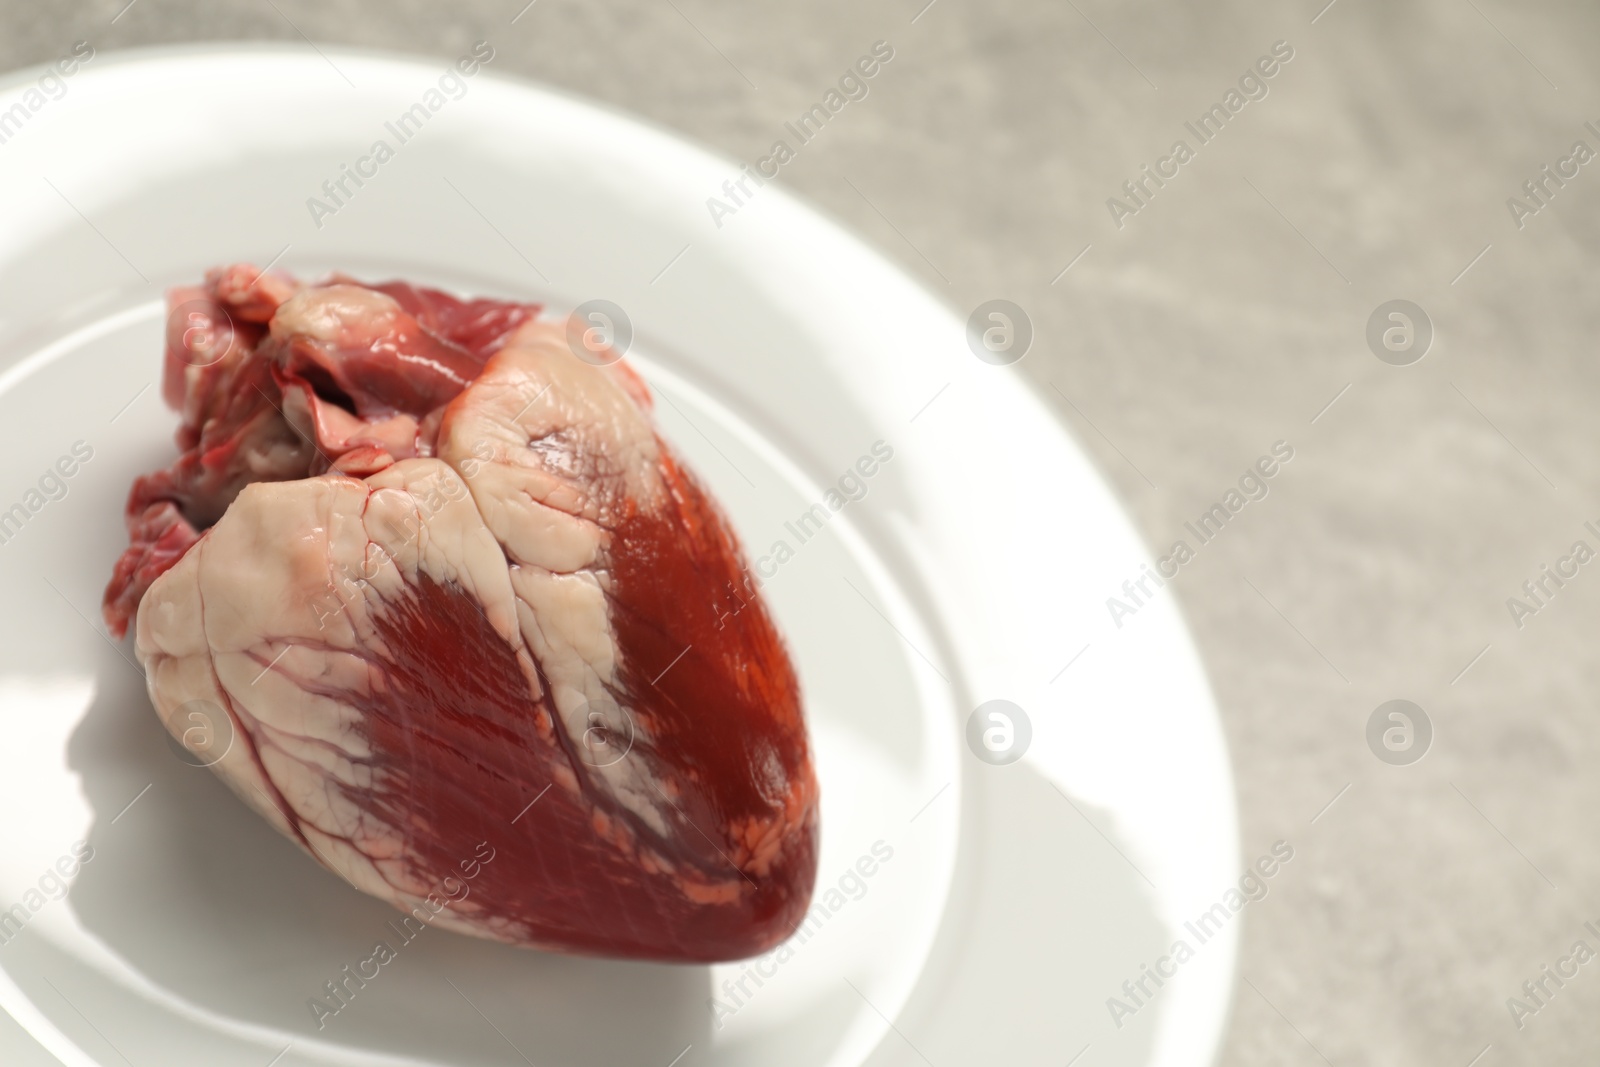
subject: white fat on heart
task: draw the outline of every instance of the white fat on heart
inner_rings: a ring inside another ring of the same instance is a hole
[[[534,699],[544,696],[537,661],[570,751],[584,753],[589,709],[600,708],[612,732],[626,728],[608,708],[622,669],[606,596],[608,531],[628,507],[660,508],[668,495],[659,473],[659,444],[639,405],[642,388],[623,367],[595,367],[574,357],[555,324],[528,322],[441,419],[437,459],[405,459],[362,481],[338,475],[248,485],[205,537],[149,589],[137,613],[137,647],[158,712],[175,735],[178,710],[191,699],[214,700],[233,716],[238,740],[214,768],[236,792],[283,833],[301,833],[319,859],[364,891],[409,909],[433,891],[407,874],[402,834],[344,799],[330,779],[361,790],[374,787],[357,709],[314,690],[367,694],[385,683],[376,616],[421,576],[461,586],[515,652]],[[633,753],[612,763],[587,758],[576,770],[659,833],[667,833],[670,803],[646,760]],[[338,323],[384,311],[384,295],[333,287],[284,305],[273,325],[339,344]],[[558,773],[555,783],[582,799],[578,778]],[[634,719],[635,745],[650,742],[645,725]],[[573,454],[604,467],[573,471]],[[440,921],[473,933],[472,924]]]
[[[300,335],[335,346],[341,346],[388,333],[401,310],[399,303],[385,293],[355,285],[332,285],[301,290],[277,308],[270,325],[271,337],[284,342]]]
[[[523,325],[469,389],[449,406],[441,427],[436,453],[462,474],[487,525],[511,562],[522,635],[542,666],[561,727],[574,753],[592,752],[585,737],[597,712],[612,735],[628,730],[614,704],[621,666],[606,590],[609,577],[604,567],[610,524],[618,520],[624,501],[648,510],[664,503],[666,490],[659,477],[659,442],[629,389],[628,372],[616,366],[598,367],[575,357],[555,323],[537,320]],[[667,833],[670,804],[648,761],[634,753],[615,760],[603,751],[585,759],[590,780],[603,784],[619,803],[659,833]],[[574,452],[605,466],[588,472],[569,469]],[[649,742],[646,725],[633,718],[634,743]],[[560,783],[577,794],[576,781]]]
[[[536,673],[518,627],[517,606],[501,548],[480,520],[470,494],[451,467],[437,460],[406,460],[363,481],[335,475],[290,482],[256,483],[246,488],[215,527],[147,591],[138,614],[136,648],[146,668],[152,697],[169,731],[185,702],[206,698],[228,709],[235,722],[236,742],[214,768],[242,798],[292,838],[298,829],[319,859],[365,892],[399,902],[431,890],[409,882],[402,852],[404,835],[346,800],[330,779],[363,791],[375,785],[358,709],[317,691],[369,694],[386,683],[376,619],[386,600],[401,596],[423,576],[462,587],[520,658],[533,696],[539,693]]]

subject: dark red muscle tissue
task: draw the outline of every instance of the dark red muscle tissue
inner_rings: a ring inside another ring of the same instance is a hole
[[[769,614],[745,577],[740,547],[718,506],[654,430],[648,387],[607,349],[572,349],[563,326],[531,305],[459,298],[401,283],[365,285],[339,275],[315,285],[237,265],[171,294],[163,396],[181,415],[176,463],[136,480],[126,509],[131,545],[117,563],[103,606],[114,633],[133,625],[155,708],[180,737],[199,714],[232,739],[213,766],[241,798],[332,871],[402,909],[461,932],[552,950],[663,960],[713,961],[759,954],[790,934],[808,907],[817,864],[818,798],[794,670]]]

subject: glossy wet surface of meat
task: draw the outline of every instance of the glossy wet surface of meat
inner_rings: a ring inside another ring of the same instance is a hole
[[[235,266],[173,294],[163,395],[181,414],[177,462],[136,482],[127,507],[131,540],[104,598],[107,623],[118,633],[132,622],[154,705],[171,730],[197,701],[225,716],[237,740],[214,768],[247,803],[354,886],[462,932],[556,950],[667,960],[723,960],[761,953],[789,935],[808,906],[817,860],[817,794],[794,670],[723,514],[652,427],[649,389],[625,363],[578,359],[561,326],[528,304],[467,300],[401,283],[367,286],[340,276],[315,285]],[[428,898],[454,898],[470,868],[470,892],[435,915]]]

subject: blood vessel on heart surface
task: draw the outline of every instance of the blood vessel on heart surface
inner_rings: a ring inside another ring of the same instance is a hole
[[[120,637],[132,622],[156,712],[176,736],[196,708],[208,709],[234,740],[211,765],[246,803],[353,886],[452,930],[549,950],[661,960],[716,961],[760,954],[792,934],[808,908],[818,859],[818,796],[794,668],[721,510],[653,428],[649,388],[616,354],[524,303],[465,299],[403,283],[367,285],[339,275],[312,285],[243,265],[208,272],[204,285],[170,293],[163,394],[181,416],[177,461],[134,482],[126,513],[131,545],[118,561],[103,604],[108,627]]]

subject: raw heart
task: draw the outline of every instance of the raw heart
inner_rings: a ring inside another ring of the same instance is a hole
[[[204,286],[172,292],[163,395],[182,414],[177,462],[134,483],[127,510],[131,541],[105,594],[106,622],[119,635],[132,623],[155,709],[176,737],[193,706],[216,707],[237,740],[212,766],[245,802],[355,887],[462,933],[547,949],[659,960],[714,961],[757,955],[792,934],[809,904],[817,864],[818,798],[794,669],[720,509],[653,430],[648,387],[614,352],[573,350],[561,326],[530,305],[454,297],[400,283],[367,286],[339,276],[314,285],[239,265],[209,273]]]

